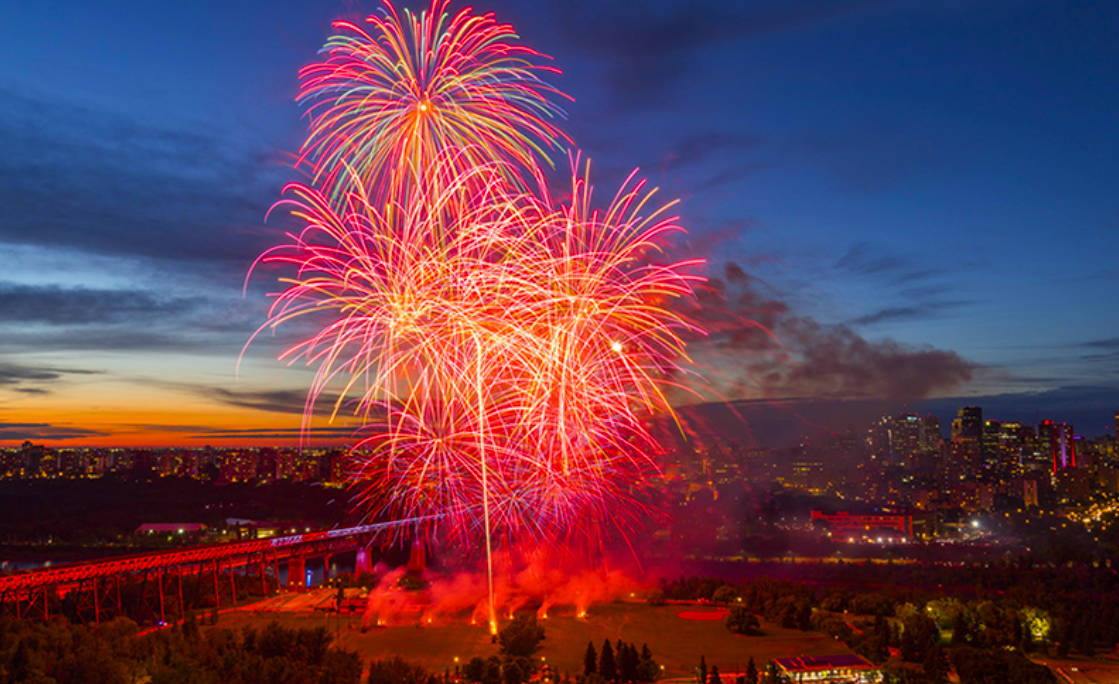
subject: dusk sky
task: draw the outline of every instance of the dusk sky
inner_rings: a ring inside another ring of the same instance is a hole
[[[712,337],[692,347],[711,384],[706,396],[765,401],[797,419],[840,428],[880,411],[927,410],[947,416],[963,403],[979,403],[996,420],[1068,420],[1085,436],[1104,435],[1119,404],[1119,5],[1111,0],[1069,3],[1020,0],[648,2],[490,0],[473,6],[515,26],[524,43],[554,58],[555,85],[572,96],[563,127],[594,164],[596,187],[607,196],[635,166],[678,207],[690,238],[678,250],[709,259],[703,305],[763,322],[783,344],[784,359],[755,348],[752,337],[713,324]],[[298,329],[254,341],[236,374],[241,348],[264,319],[276,274],[256,275],[243,297],[244,277],[255,256],[282,238],[283,220],[263,221],[286,181],[300,178],[290,166],[307,128],[295,99],[298,68],[315,60],[335,18],[359,19],[379,6],[349,1],[59,2],[22,0],[0,10],[0,444],[264,444],[297,434],[310,371],[275,361]],[[349,434],[353,421],[339,420],[337,434]]]

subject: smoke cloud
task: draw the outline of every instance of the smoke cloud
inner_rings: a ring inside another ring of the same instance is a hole
[[[612,601],[621,596],[643,591],[644,587],[624,572],[603,569],[575,570],[557,565],[553,557],[542,554],[528,559],[521,569],[498,573],[495,577],[495,608],[500,619],[511,619],[517,612],[532,610],[539,620],[545,620],[557,611],[583,618],[594,604]],[[401,579],[407,574],[404,568],[391,569],[382,565],[373,570],[380,578],[378,585],[369,592],[363,623],[365,628],[401,625],[430,625],[454,619],[468,619],[474,624],[484,625],[488,620],[488,583],[484,572],[462,571],[448,575],[425,573],[423,590],[408,591],[401,588]],[[509,567],[509,557],[498,553],[494,565]]]
[[[781,401],[827,400],[878,400],[909,401],[947,393],[972,379],[976,366],[953,351],[906,344],[891,339],[869,340],[845,325],[828,325],[794,312],[787,302],[766,294],[766,284],[745,272],[737,263],[726,263],[723,278],[711,278],[700,291],[688,315],[709,333],[707,338],[694,341],[689,347],[700,373],[709,380],[714,396],[720,400],[759,399]]]

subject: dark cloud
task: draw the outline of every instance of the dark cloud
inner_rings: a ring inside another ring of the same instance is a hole
[[[56,286],[32,286],[0,282],[0,323],[42,323],[56,325],[110,324],[123,322],[134,323],[150,322],[153,317],[169,315],[181,315],[198,303],[184,298],[160,297],[146,291],[79,288],[67,288]]]
[[[1101,361],[1108,362],[1119,360],[1119,338],[1108,338],[1104,339],[1095,340],[1082,344],[1081,347],[1090,351],[1092,353],[1083,354],[1080,358],[1086,361],[1090,361],[1097,362]]]
[[[48,246],[67,246],[94,253],[133,255],[179,261],[244,261],[255,257],[264,245],[259,226],[286,176],[280,155],[246,142],[252,135],[233,135],[202,128],[176,128],[0,87],[0,178],[0,206],[4,206],[4,218],[0,223],[0,242]]]
[[[0,423],[0,440],[7,441],[53,441],[76,440],[94,437],[106,436],[110,433],[89,429],[46,423]]]
[[[782,322],[778,337],[790,352],[793,362],[786,367],[772,365],[763,382],[770,394],[804,396],[857,397],[882,398],[893,400],[916,399],[951,390],[972,379],[975,366],[953,351],[907,345],[890,339],[869,341],[843,325],[826,326],[805,317]]]
[[[40,385],[58,382],[67,376],[85,376],[99,374],[100,371],[84,369],[26,365],[10,363],[0,363],[0,387],[7,387],[23,393],[46,393],[48,390]]]
[[[1091,341],[1083,344],[1083,346],[1091,348],[1113,350],[1119,350],[1119,337],[1109,338]]]
[[[671,91],[696,67],[691,56],[704,48],[816,25],[883,5],[882,0],[805,0],[761,4],[694,2],[664,8],[650,2],[594,3],[585,1],[555,4],[554,13],[568,43],[590,56],[606,63],[605,78],[610,91],[628,107],[645,103]]]
[[[939,317],[944,311],[965,306],[971,303],[966,301],[940,301],[938,302],[926,302],[912,306],[892,307],[885,308],[873,313],[853,319],[850,323],[854,325],[870,325],[883,322],[922,320]]]
[[[889,339],[869,341],[845,325],[825,325],[793,311],[788,303],[766,293],[766,285],[736,264],[730,262],[724,266],[724,278],[711,278],[697,293],[697,308],[690,314],[710,337],[693,345],[693,354],[707,363],[712,384],[725,398],[806,399],[865,399],[888,400],[915,399],[945,393],[971,380],[976,367],[953,351],[908,345]]]
[[[731,154],[738,155],[757,148],[760,141],[757,136],[717,131],[705,131],[683,137],[668,149],[665,154],[665,168],[677,168],[704,162],[713,157]]]
[[[223,404],[256,410],[280,413],[296,416],[301,414],[304,410],[307,398],[307,392],[300,390],[231,390],[222,388],[204,387],[197,387],[197,391]],[[320,411],[324,402],[320,402],[319,407]]]
[[[943,274],[943,271],[917,264],[911,257],[885,253],[865,242],[855,243],[834,265],[837,270],[856,275],[880,278],[896,285],[903,285],[925,280]]]

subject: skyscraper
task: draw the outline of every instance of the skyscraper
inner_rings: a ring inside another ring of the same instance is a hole
[[[1076,468],[1076,450],[1072,426],[1062,422],[1055,422],[1051,420],[1045,420],[1038,427],[1038,439],[1043,449],[1047,449],[1052,459],[1052,468],[1054,473],[1064,468]]]
[[[982,438],[983,418],[982,408],[977,406],[965,406],[958,409],[958,417],[953,425],[954,431],[953,438],[961,437],[979,440]],[[957,430],[957,422],[958,424],[958,434],[956,434]]]
[[[934,453],[937,451],[939,442],[941,437],[939,417],[930,414],[925,416],[922,420],[920,434],[920,447],[923,453]]]

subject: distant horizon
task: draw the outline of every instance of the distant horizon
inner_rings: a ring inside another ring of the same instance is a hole
[[[1045,420],[1072,424],[1075,434],[1087,439],[1114,436],[1114,414],[1119,408],[1100,408],[1109,395],[1092,397],[1088,407],[1076,407],[1074,397],[1054,397],[1052,393],[1024,393],[1016,395],[992,395],[985,397],[949,397],[908,402],[861,399],[829,402],[807,399],[778,401],[746,400],[698,403],[677,407],[677,413],[686,422],[693,415],[699,419],[695,426],[687,428],[697,435],[704,430],[702,413],[727,408],[746,419],[741,425],[728,425],[726,420],[721,420],[722,438],[714,428],[700,443],[712,437],[721,442],[731,441],[726,435],[746,431],[761,437],[752,444],[767,448],[795,447],[807,433],[821,434],[865,431],[880,417],[909,413],[938,416],[942,437],[947,437],[959,407],[980,406],[985,421],[1016,422],[1033,427]],[[201,435],[184,438],[198,443],[186,443],[181,433],[168,433],[168,437],[179,438],[147,442],[111,442],[112,435],[101,436],[95,443],[28,433],[22,435],[0,437],[0,448],[11,449],[26,441],[54,448],[170,448],[197,449],[209,447],[224,448],[282,448],[327,449],[348,448],[353,433],[340,427],[311,430],[310,438],[323,441],[301,444],[299,429],[236,430],[225,436]],[[1027,396],[1034,399],[1036,408],[1030,407],[1037,422],[1014,412],[1013,405]],[[0,434],[13,432],[12,427],[0,426]],[[320,436],[316,432],[331,432],[331,437]],[[1093,432],[1089,426],[1102,424]],[[1097,420],[1084,420],[1090,414]],[[263,443],[267,438],[278,441]],[[1112,405],[1119,406],[1119,399]]]

